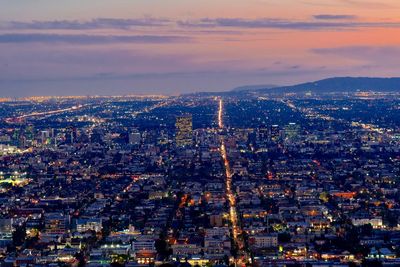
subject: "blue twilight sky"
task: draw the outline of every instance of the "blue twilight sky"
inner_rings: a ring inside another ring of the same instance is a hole
[[[183,0],[0,0],[0,96],[54,95],[123,94],[177,94],[186,92],[227,90],[237,86],[253,84],[289,84],[332,76],[400,76],[400,3],[396,0]]]

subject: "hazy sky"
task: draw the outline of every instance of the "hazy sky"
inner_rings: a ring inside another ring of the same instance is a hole
[[[177,94],[182,92],[227,90],[237,86],[259,84],[290,84],[333,76],[400,76],[400,1],[394,0],[171,0],[0,0],[0,96],[43,95],[65,95],[150,93]]]

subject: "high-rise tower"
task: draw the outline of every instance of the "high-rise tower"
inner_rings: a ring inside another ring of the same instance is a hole
[[[190,114],[184,114],[186,115],[177,116],[175,125],[176,131],[175,140],[176,138],[176,146],[179,147],[188,147],[192,145],[193,141],[193,134],[192,119],[192,115]]]

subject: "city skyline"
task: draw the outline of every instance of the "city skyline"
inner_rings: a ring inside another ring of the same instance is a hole
[[[0,27],[0,96],[5,97],[15,97],[35,95],[81,95],[154,94],[173,95],[201,91],[225,91],[241,85],[264,84],[287,85],[335,76],[374,76],[387,77],[398,76],[399,65],[396,55],[400,54],[399,15],[400,3],[391,0],[379,1],[331,0],[323,1],[272,1],[268,0],[232,1],[121,1],[69,1],[62,4],[47,0],[35,1],[4,1],[2,5]]]
[[[301,91],[288,94],[265,90],[238,94],[195,94],[177,97],[34,97],[0,102],[0,265],[5,266],[102,266],[133,267],[286,266],[360,266],[398,266],[400,262],[400,127],[400,92],[369,91],[317,92]]]
[[[383,267],[400,266],[400,50],[400,0],[34,0],[0,0],[0,267],[38,266],[105,267],[324,267]]]

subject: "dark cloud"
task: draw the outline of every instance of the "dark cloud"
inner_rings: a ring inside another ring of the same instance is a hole
[[[394,46],[341,46],[343,47],[320,48],[315,48],[311,50],[313,53],[320,54],[330,54],[343,56],[350,57],[363,57],[367,58],[388,56],[397,58],[400,54],[400,47]]]
[[[204,18],[199,20],[178,21],[178,25],[185,27],[213,28],[222,27],[249,28],[268,28],[277,29],[300,30],[320,30],[329,29],[334,30],[358,28],[375,27],[400,27],[400,22],[370,22],[348,21],[296,21],[281,19],[273,19],[269,18],[257,19],[229,18],[218,18],[212,19],[208,18]]]
[[[357,19],[357,16],[353,15],[334,14],[320,14],[318,15],[314,15],[313,18],[320,20],[352,20]]]
[[[0,23],[0,29],[7,30],[84,30],[107,29],[129,29],[135,27],[148,26],[159,27],[175,25],[185,28],[202,28],[206,29],[215,28],[272,28],[281,29],[304,30],[335,29],[361,28],[364,27],[400,27],[400,22],[393,22],[375,21],[367,22],[357,21],[357,16],[345,14],[318,14],[313,16],[314,20],[293,20],[269,18],[250,19],[242,18],[204,18],[196,20],[176,20],[152,18],[132,19],[99,18],[87,21],[69,20],[39,21],[26,22],[20,21],[13,21]]]
[[[1,24],[1,28],[5,29],[18,30],[76,30],[104,29],[128,29],[132,27],[143,26],[164,26],[170,23],[170,21],[166,19],[149,18],[137,19],[127,19],[105,18],[97,18],[89,21],[67,20],[39,21],[24,22],[22,21],[12,21]]]
[[[83,44],[92,44],[115,43],[169,43],[189,41],[192,39],[182,36],[154,35],[95,35],[73,34],[54,34],[26,33],[13,33],[9,34],[0,34],[0,43],[60,43]]]

